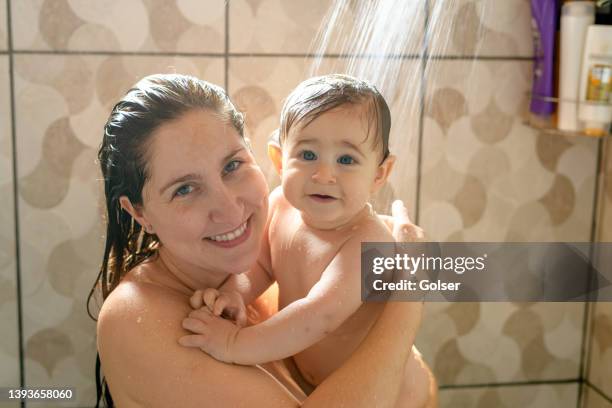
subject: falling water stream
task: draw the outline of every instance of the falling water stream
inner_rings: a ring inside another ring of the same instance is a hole
[[[437,56],[444,55],[453,34],[466,37],[456,13],[460,5],[458,0],[334,0],[313,44],[312,53],[315,57],[307,74],[311,76],[334,72],[344,73],[370,81],[377,86],[389,104],[392,112],[392,130],[390,138],[390,149],[398,158],[389,183],[375,201],[375,209],[388,211],[390,202],[395,198],[412,199],[416,188],[419,154],[419,127],[422,123],[420,115],[427,111],[425,96],[425,86],[430,87],[435,76]],[[481,34],[480,27],[469,39],[473,44]],[[484,13],[485,2],[481,2],[479,12]],[[473,50],[472,55],[477,55],[479,50]],[[431,44],[435,44],[435,49],[430,49]]]

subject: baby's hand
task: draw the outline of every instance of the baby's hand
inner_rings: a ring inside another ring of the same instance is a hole
[[[222,318],[214,315],[208,308],[204,307],[190,313],[188,317],[183,320],[182,324],[183,328],[197,334],[183,336],[179,340],[179,344],[188,347],[196,347],[207,353],[217,360],[228,363],[233,363],[232,354],[234,344],[240,328],[228,320]]]
[[[242,297],[238,292],[232,291],[220,291],[216,289],[209,288],[204,290],[196,290],[190,299],[190,304],[193,309],[200,309],[205,305],[214,315],[228,318],[234,321],[240,327],[245,327],[247,320],[246,309]]]

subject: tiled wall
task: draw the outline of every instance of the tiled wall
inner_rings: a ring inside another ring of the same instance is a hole
[[[102,241],[99,176],[94,160],[104,122],[113,104],[138,78],[153,72],[177,72],[193,74],[226,87],[237,104],[246,112],[248,133],[271,185],[278,183],[265,156],[265,141],[277,122],[283,98],[307,73],[313,60],[306,54],[332,0],[197,0],[172,2],[153,0],[91,2],[87,0],[11,0],[12,47],[8,47],[6,0],[0,0],[0,277],[2,281],[0,303],[0,385],[19,385],[18,304],[22,306],[23,373],[26,385],[70,385],[78,388],[77,406],[93,403],[94,324],[85,313],[85,299],[100,262]],[[528,0],[420,0],[435,28],[429,32],[431,59],[425,77],[421,76],[405,90],[425,89],[424,110],[403,114],[394,108],[394,131],[391,149],[402,154],[390,186],[383,193],[381,208],[392,197],[402,198],[431,238],[442,240],[519,241],[588,241],[591,236],[598,141],[543,135],[523,124],[531,67],[530,13]],[[429,304],[417,343],[440,380],[442,407],[576,407],[582,358],[584,304],[548,304],[474,303],[470,304]],[[607,406],[612,398],[612,310],[602,303],[593,310],[587,384],[582,395],[589,407]],[[11,140],[16,140],[20,262],[14,258],[13,162]],[[346,63],[342,58],[327,56],[319,72],[329,72]],[[408,58],[401,67],[407,77],[420,70],[421,61]],[[612,188],[608,184],[604,201],[609,215],[600,222],[612,225]],[[16,267],[20,271],[21,293],[16,296]],[[12,138],[11,116],[16,119]]]

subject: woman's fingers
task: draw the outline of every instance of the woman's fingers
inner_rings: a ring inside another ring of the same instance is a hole
[[[247,323],[247,316],[245,308],[240,308],[238,312],[235,321],[236,319],[236,325],[239,327],[245,327]]]
[[[204,302],[208,308],[212,311],[213,311],[214,306],[215,302],[219,296],[219,291],[215,289],[211,288],[209,288],[204,290],[203,295]]]
[[[401,200],[395,200],[392,205],[392,212],[394,224],[393,231],[393,236],[397,242],[406,242],[421,241],[425,239],[424,231],[419,227],[413,224],[410,219],[406,208]]]
[[[212,311],[215,316],[220,316],[224,310],[228,305],[230,303],[230,299],[224,294],[220,294],[217,298],[214,304]]]
[[[199,289],[197,289],[190,298],[189,302],[191,307],[194,309],[198,309],[202,307],[203,305],[203,291]]]

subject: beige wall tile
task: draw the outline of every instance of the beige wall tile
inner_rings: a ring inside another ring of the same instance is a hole
[[[440,407],[465,408],[511,407],[538,408],[572,408],[576,406],[578,384],[545,384],[543,385],[533,385],[502,387],[457,389],[448,389],[440,391]]]
[[[593,306],[592,329],[590,351],[589,371],[587,377],[590,382],[612,399],[612,302],[599,302]]]
[[[230,3],[229,26],[229,46],[230,52],[251,52],[258,53],[262,52],[279,53],[304,53],[308,51],[321,23],[333,0],[327,0],[312,2],[272,0],[234,0]]]
[[[541,134],[523,124],[523,115],[527,104],[526,95],[529,89],[531,64],[526,62],[478,61],[434,61],[429,69],[426,115],[424,124],[421,208],[421,224],[433,239],[444,240],[489,241],[589,241],[590,235],[597,147],[596,141],[588,138],[566,138]]]
[[[67,1],[26,0],[12,3],[12,12],[14,35],[14,48],[19,49],[35,50],[108,51],[145,51],[219,53],[224,52],[225,30],[225,2],[221,0],[188,1],[170,2],[159,0],[148,0],[92,2],[85,0]]]
[[[266,144],[269,136],[279,125],[279,115],[285,98],[300,82],[307,78],[312,60],[299,58],[251,58],[231,58],[229,62],[229,91],[235,103],[245,112],[247,128],[257,160],[267,177],[271,187],[278,185],[279,181],[266,155]],[[390,149],[399,159],[390,178],[389,184],[383,188],[376,202],[376,209],[388,213],[391,199],[402,198],[413,215],[415,201],[417,138],[417,125],[418,111],[413,109],[416,102],[400,93],[388,100],[393,117],[392,133],[390,140]],[[344,72],[345,62],[333,59],[325,59],[317,73]],[[401,68],[408,76],[418,65],[411,61]],[[418,80],[413,84],[418,87]]]
[[[607,400],[591,387],[586,384],[583,389],[584,395],[582,399],[582,408],[612,408],[612,402],[610,402],[611,398]]]
[[[532,44],[530,4],[528,0],[460,0],[454,1],[432,0],[430,8],[430,27],[429,31],[430,45],[430,53],[436,55],[452,55],[475,56],[485,55],[504,56],[533,56]]]
[[[491,303],[426,303],[422,326],[417,336],[416,345],[432,368],[441,385],[562,379],[578,378],[581,339],[582,303],[543,303],[521,304],[495,302]]]
[[[7,0],[0,0],[0,50],[4,50],[8,49],[8,35],[7,30],[8,26],[6,9],[7,11]]]
[[[176,72],[192,74],[220,84],[224,78],[224,64],[221,58],[194,58],[22,55],[15,58],[15,73],[20,195],[20,218],[24,323],[27,383],[58,386],[69,384],[77,388],[77,404],[91,404],[95,390],[93,386],[95,347],[95,325],[85,313],[85,299],[98,271],[103,243],[101,221],[99,172],[95,159],[104,124],[113,105],[137,80],[148,74],[162,72]]]
[[[599,206],[601,207],[598,216],[598,240],[602,242],[612,242],[612,141],[611,143],[608,137],[603,143],[604,155],[603,153],[604,161],[602,171],[601,189]]]
[[[230,52],[282,53],[295,53],[300,54],[312,52],[331,54],[415,54],[420,50],[423,37],[423,26],[425,11],[424,2],[420,0],[407,0],[400,2],[336,2],[329,0],[310,2],[271,0],[237,0],[230,3]],[[370,27],[386,27],[376,33]],[[390,29],[390,27],[401,27],[401,29]]]
[[[432,239],[446,241],[588,241],[590,234],[596,153],[596,143],[592,140],[568,139],[539,134],[521,123],[529,84],[530,62],[439,61],[430,67],[423,141],[423,162],[420,224]],[[534,379],[571,378],[578,376],[583,305],[578,303],[549,304],[483,304],[427,305],[432,315],[422,323],[423,351],[443,383],[455,384]],[[440,336],[440,327],[455,327],[455,331]],[[439,326],[439,320],[453,324]]]
[[[14,386],[19,385],[19,356],[17,314],[17,298],[16,277],[14,208],[13,203],[14,195],[11,120],[9,71],[8,56],[0,56],[0,283],[0,330],[3,334],[0,338],[0,383],[4,386]]]

